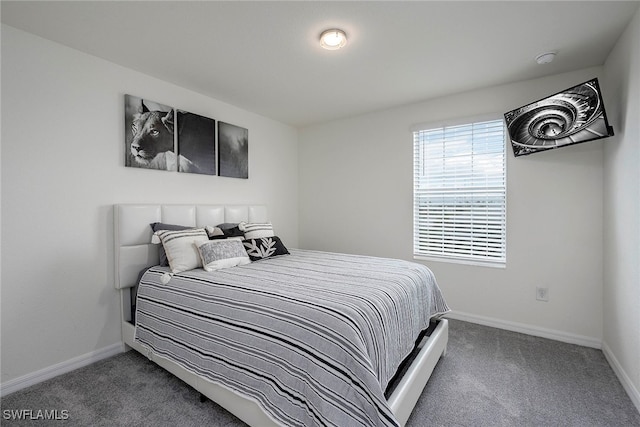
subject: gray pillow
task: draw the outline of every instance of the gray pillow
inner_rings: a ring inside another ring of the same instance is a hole
[[[251,262],[241,240],[213,240],[198,245],[198,250],[202,261],[203,267],[206,271],[212,271],[247,264]]]

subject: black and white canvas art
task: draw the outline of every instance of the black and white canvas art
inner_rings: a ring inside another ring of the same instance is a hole
[[[248,179],[248,129],[223,122],[218,122],[219,175],[222,176]]]
[[[184,111],[178,110],[177,115],[177,128],[179,129],[177,141],[178,145],[178,152],[180,160],[178,170],[182,172],[212,175],[216,175],[215,140],[215,120],[210,118],[191,113]]]
[[[613,130],[607,119],[598,80],[595,78],[535,102],[505,113],[505,118],[515,157],[598,139],[613,136]]]
[[[131,167],[164,170],[177,170],[177,158],[174,146],[174,109],[164,104],[130,95],[125,95],[125,166]]]

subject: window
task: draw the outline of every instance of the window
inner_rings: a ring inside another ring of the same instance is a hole
[[[504,266],[506,259],[506,166],[504,125],[502,120],[493,120],[414,131],[414,257],[419,258],[429,258]]]

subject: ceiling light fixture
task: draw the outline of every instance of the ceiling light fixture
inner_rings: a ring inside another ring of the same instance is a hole
[[[339,29],[330,29],[323,32],[320,36],[320,43],[323,48],[329,50],[336,50],[341,48],[346,45],[347,41],[347,37],[345,32]]]
[[[547,52],[539,55],[535,58],[536,62],[539,64],[545,64],[550,63],[554,60],[557,53],[555,52]]]

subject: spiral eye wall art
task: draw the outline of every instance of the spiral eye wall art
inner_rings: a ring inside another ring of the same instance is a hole
[[[515,157],[533,153],[608,137],[614,135],[613,129],[608,123],[597,78],[588,81],[543,99],[508,112],[504,114],[513,149]]]

